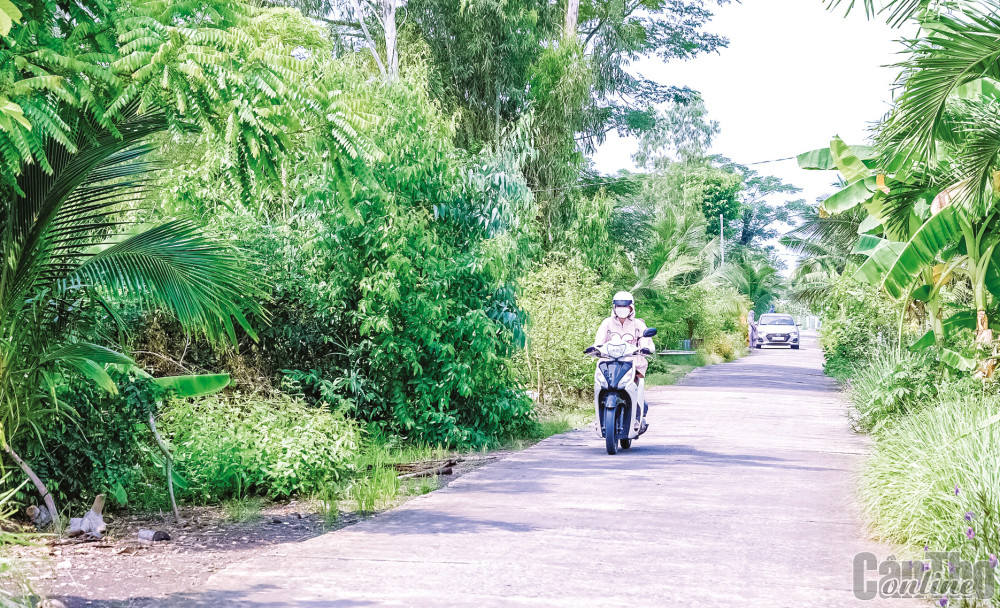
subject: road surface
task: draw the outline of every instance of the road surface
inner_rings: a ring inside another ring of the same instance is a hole
[[[651,429],[627,451],[609,457],[602,441],[588,428],[553,437],[508,458],[465,475],[442,490],[415,499],[377,518],[301,543],[278,546],[264,556],[237,563],[213,575],[204,589],[175,596],[159,604],[175,608],[199,606],[310,607],[413,606],[453,607],[478,606],[701,606],[824,607],[876,605],[854,599],[852,565],[855,554],[871,550],[884,557],[888,551],[865,540],[854,502],[855,477],[866,449],[864,439],[851,432],[836,385],[821,373],[822,355],[810,340],[800,351],[767,348],[737,362],[696,369],[678,385],[649,392]],[[883,604],[897,607],[916,605],[900,599]]]

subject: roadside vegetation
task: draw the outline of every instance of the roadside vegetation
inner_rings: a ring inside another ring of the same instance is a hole
[[[793,295],[821,316],[827,374],[843,381],[851,401],[851,420],[857,430],[872,435],[874,451],[863,472],[861,496],[873,535],[906,547],[909,557],[920,559],[932,551],[956,551],[966,560],[984,562],[996,578],[1000,539],[1000,478],[995,464],[1000,461],[1000,391],[996,367],[1000,348],[995,334],[1000,293],[1000,226],[996,223],[1000,206],[1000,131],[996,129],[1000,95],[1000,68],[992,41],[1000,30],[1000,5],[993,0],[974,3],[890,2],[882,13],[895,25],[920,25],[919,33],[908,41],[894,107],[876,127],[873,145],[853,145],[836,138],[827,146],[798,156],[802,169],[837,171],[840,188],[802,216],[801,225],[783,237],[783,243],[802,254],[790,281]],[[938,597],[939,605],[978,605],[975,600]],[[954,573],[942,565],[944,578]]]
[[[794,223],[804,208],[793,186],[706,152],[717,129],[694,90],[635,77],[625,69],[640,56],[683,59],[725,48],[726,40],[705,30],[711,16],[705,1],[641,2],[630,11],[601,0],[572,15],[553,3],[407,2],[405,13],[321,2],[262,3],[225,0],[103,2],[0,0],[0,422],[6,515],[26,523],[25,506],[44,506],[57,531],[103,493],[110,511],[164,511],[215,505],[236,522],[254,521],[269,501],[315,500],[332,520],[350,503],[358,513],[383,509],[399,491],[399,465],[444,459],[446,454],[520,445],[577,426],[588,416],[594,365],[581,356],[619,289],[631,290],[662,348],[675,349],[688,339],[696,356],[652,363],[650,384],[670,384],[692,367],[744,355],[747,311],[763,312],[785,292],[773,246],[776,222]],[[599,174],[587,158],[610,130],[640,138],[637,173]]]

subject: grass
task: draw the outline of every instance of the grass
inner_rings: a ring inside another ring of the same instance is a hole
[[[228,500],[222,504],[223,511],[227,520],[237,523],[246,523],[260,520],[263,516],[264,500],[259,497],[244,497],[246,498]]]
[[[1000,486],[1000,422],[987,423],[1000,409],[1000,400],[995,397],[982,398],[952,394],[934,406],[912,414],[888,429],[876,439],[874,453],[867,463],[862,479],[862,500],[867,518],[874,532],[883,539],[917,550],[925,545],[934,550],[954,549],[962,551],[967,559],[988,557],[977,550],[965,533],[970,525],[978,529],[978,540],[986,542],[990,533],[997,535],[998,493]],[[963,517],[968,511],[974,514],[971,524]]]
[[[695,365],[677,364],[663,364],[658,366],[658,370],[663,370],[650,373],[646,376],[646,387],[673,385],[696,367]]]

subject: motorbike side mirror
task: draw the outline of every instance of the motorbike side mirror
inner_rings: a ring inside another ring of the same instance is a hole
[[[652,350],[648,348],[641,348],[639,352],[639,354],[644,355],[650,355],[654,354]]]
[[[657,329],[655,328],[648,328],[643,332],[642,337],[649,338],[654,336],[657,335]]]

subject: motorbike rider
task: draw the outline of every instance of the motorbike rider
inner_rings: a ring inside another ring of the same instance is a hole
[[[635,317],[635,311],[634,298],[630,292],[620,291],[614,295],[612,305],[612,315],[603,321],[595,336],[595,345],[601,346],[617,337],[621,338],[628,344],[655,351],[652,339],[642,336],[647,327],[644,321]],[[644,377],[648,366],[646,358],[640,355],[635,355],[632,360],[636,371],[635,380],[636,384]],[[648,404],[644,404],[644,410],[648,410]]]

